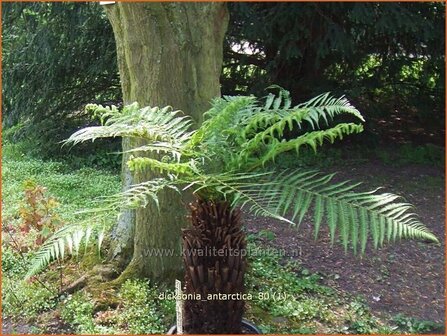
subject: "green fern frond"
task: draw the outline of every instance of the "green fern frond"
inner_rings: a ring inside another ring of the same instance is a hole
[[[227,173],[211,175],[203,175],[193,181],[183,189],[193,189],[193,193],[200,195],[205,190],[205,194],[208,198],[212,194],[219,194],[221,199],[228,200],[233,207],[248,208],[250,212],[256,215],[275,218],[286,222],[293,223],[286,218],[272,211],[276,203],[272,202],[278,194],[273,191],[267,203],[263,198],[256,196],[263,193],[269,184],[274,184],[277,182],[268,182],[267,180],[260,186],[252,182],[270,176],[273,172],[255,172],[253,173]]]
[[[299,151],[299,148],[303,145],[311,146],[314,150],[326,140],[332,142],[336,139],[342,139],[344,135],[362,132],[363,128],[361,124],[347,123],[342,123],[327,129],[319,130],[321,121],[325,121],[327,125],[337,114],[350,114],[363,121],[361,114],[344,97],[334,98],[327,93],[319,96],[303,104],[291,107],[290,93],[280,87],[278,95],[268,94],[263,104],[254,97],[225,97],[214,101],[212,109],[206,113],[206,119],[202,126],[192,137],[187,147],[192,148],[201,153],[207,152],[213,162],[223,162],[225,170],[252,170],[270,161],[274,160],[276,156],[286,151],[293,150]],[[293,139],[285,140],[284,135],[287,130],[299,129],[306,130],[304,124],[309,125],[311,130]]]
[[[191,138],[189,145],[189,147],[194,148],[195,146],[207,144],[211,143],[228,144],[228,137],[232,130],[240,125],[242,120],[246,117],[246,114],[251,115],[253,105],[256,101],[256,97],[244,96],[235,97],[225,96],[224,97],[213,100],[211,109],[204,113],[204,122],[200,128]]]
[[[257,139],[258,135],[248,143],[246,148],[241,152],[239,157],[250,158],[255,151],[259,152],[263,150],[264,152],[256,163],[248,169],[252,169],[261,165],[264,166],[267,162],[272,161],[280,154],[288,151],[295,150],[298,155],[301,146],[310,146],[317,153],[317,146],[322,146],[325,140],[326,140],[333,144],[336,139],[343,139],[343,136],[363,132],[363,126],[352,123],[341,123],[330,129],[310,132],[288,141],[284,140],[281,141],[273,137],[267,139],[263,139],[264,143]],[[243,163],[242,159],[237,158],[239,164]],[[262,147],[259,146],[260,143]]]
[[[256,184],[247,182],[236,182],[229,179],[225,181],[215,178],[215,182],[221,185],[215,189],[220,191],[227,197],[232,196],[232,205],[246,208],[255,215],[271,217],[291,223],[299,224],[313,205],[314,213],[315,237],[317,237],[322,222],[326,217],[332,244],[336,241],[337,231],[341,242],[346,250],[350,242],[355,253],[359,243],[362,254],[365,250],[369,236],[375,248],[383,245],[386,237],[390,240],[400,238],[416,238],[439,243],[436,237],[425,227],[411,210],[411,206],[404,202],[398,202],[399,196],[387,193],[378,194],[374,191],[364,192],[355,192],[354,189],[359,185],[347,182],[332,183],[333,175],[323,175],[313,171],[294,171],[281,174],[270,173],[262,177]]]
[[[154,202],[158,209],[159,205],[158,193],[164,189],[170,189],[180,193],[180,189],[176,186],[185,183],[178,180],[173,176],[168,176],[168,178],[156,178],[148,181],[133,185],[125,191],[108,197],[104,199],[104,208],[105,210],[121,208],[128,209],[145,208],[150,202]]]
[[[307,109],[310,111],[307,117],[310,123],[317,123],[317,125],[320,116],[326,119],[325,116],[326,115],[333,119],[336,115],[343,114],[351,114],[362,121],[365,121],[363,117],[359,111],[353,106],[349,102],[344,96],[337,98],[332,97],[329,92],[320,95],[304,103],[297,105],[296,109]]]
[[[287,90],[278,85],[270,85],[270,86],[266,88],[266,90],[273,89],[279,90],[278,91],[278,95],[275,95],[271,93],[266,97],[266,101],[264,106],[264,110],[285,110],[289,109],[292,103],[291,97],[290,96],[290,92]]]
[[[381,246],[385,239],[386,230],[393,231],[394,237],[411,238],[419,238],[438,242],[435,236],[424,227],[415,214],[411,212],[412,206],[404,202],[396,202],[401,197],[388,193],[376,194],[375,191],[369,192],[354,192],[353,189],[359,184],[352,184],[345,182],[335,184],[331,182],[332,176],[328,175],[321,179],[321,175],[317,176],[302,175],[295,172],[280,178],[279,185],[288,186],[283,188],[283,192],[290,193],[290,188],[294,188],[319,199],[315,207],[318,223],[324,215],[321,205],[322,201],[327,204],[327,216],[330,228],[331,240],[335,240],[335,229],[338,228],[343,244],[346,248],[349,235],[356,237],[360,231],[361,247],[363,252],[366,245],[366,237],[369,231],[375,247]],[[302,207],[302,203],[298,202],[293,206]],[[356,245],[358,239],[354,238],[352,242]]]
[[[347,99],[343,97],[337,98],[332,97],[329,93],[322,94],[306,102],[290,108],[290,104],[289,93],[281,88],[278,98],[271,94],[267,98],[264,109],[257,109],[243,130],[243,134],[248,138],[255,134],[259,134],[259,130],[263,130],[261,138],[268,137],[282,137],[286,129],[292,130],[294,127],[303,128],[304,121],[309,124],[313,130],[321,128],[318,126],[323,119],[328,126],[330,120],[334,119],[336,115],[343,114],[350,114],[363,121],[365,120],[358,110],[349,103]],[[281,98],[285,96],[288,97],[283,102]],[[273,101],[278,102],[273,105]]]
[[[98,241],[97,245],[98,251],[100,250],[102,241],[100,238],[100,233],[104,231],[104,224],[100,222],[97,224],[83,224],[69,225],[62,228],[55,232],[50,238],[46,240],[36,253],[31,260],[27,274],[25,275],[25,279],[28,279],[44,270],[52,262],[56,260],[63,260],[67,254],[77,256],[79,253],[82,245],[84,245],[84,252],[86,252],[90,242],[90,237],[95,234],[98,236]]]
[[[278,95],[270,93],[266,96],[264,106],[257,101],[254,101],[249,108],[246,109],[242,119],[244,127],[242,133],[244,139],[249,139],[252,135],[256,134],[258,130],[263,130],[280,121],[290,117],[291,112],[290,107],[292,102],[288,91],[276,85],[272,85],[266,89],[279,89]]]
[[[87,127],[76,132],[67,139],[64,143],[75,145],[89,140],[93,141],[99,138],[114,137],[135,137],[153,141],[171,142],[181,144],[189,140],[194,131],[190,130],[192,123],[192,119],[187,116],[180,116],[182,111],[175,111],[169,106],[163,108],[155,107],[149,107],[139,108],[137,103],[125,107],[121,113],[115,108],[111,108],[98,106],[98,109],[102,111],[102,116],[107,116],[102,126]],[[89,110],[94,110],[94,105],[89,105]]]
[[[129,150],[119,153],[121,154],[128,153],[126,154],[145,153],[166,154],[173,158],[176,162],[180,162],[182,157],[185,153],[183,147],[178,144],[166,142],[152,142],[154,143],[133,148]],[[189,157],[195,154],[191,152],[192,153],[187,153]]]
[[[194,170],[193,166],[195,161],[190,161],[185,163],[177,162],[165,162],[150,158],[146,157],[131,157],[127,162],[128,166],[131,171],[142,171],[147,170],[157,171],[161,173],[165,173],[187,175],[194,175]]]

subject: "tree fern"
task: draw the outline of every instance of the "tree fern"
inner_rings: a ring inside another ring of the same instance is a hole
[[[150,201],[159,206],[158,193],[167,188],[177,191],[190,190],[200,198],[217,201],[226,200],[233,207],[240,207],[257,216],[271,217],[298,227],[308,213],[313,214],[314,234],[316,239],[323,224],[327,224],[332,244],[338,239],[346,251],[350,245],[354,253],[364,253],[369,239],[375,249],[398,238],[414,238],[437,242],[436,238],[420,221],[412,211],[412,206],[396,195],[371,191],[357,191],[359,184],[348,181],[333,183],[334,174],[325,175],[313,170],[277,171],[268,164],[287,151],[295,151],[298,157],[301,146],[308,146],[316,150],[326,141],[333,142],[347,135],[362,132],[363,126],[354,122],[364,120],[360,112],[343,97],[334,98],[328,92],[293,107],[289,92],[276,86],[269,88],[278,91],[276,95],[271,93],[262,99],[251,96],[230,97],[226,96],[214,100],[211,109],[204,114],[204,122],[198,130],[191,130],[192,120],[169,107],[140,107],[136,104],[126,106],[121,112],[117,108],[89,105],[88,109],[101,118],[101,126],[88,127],[73,134],[65,143],[74,144],[103,137],[129,137],[143,139],[144,144],[129,151],[131,155],[127,163],[132,171],[152,170],[163,175],[132,186],[124,192],[104,198],[101,206],[91,212],[106,213],[124,208],[146,207]],[[29,274],[34,274],[45,267],[51,260],[63,258],[66,251],[76,254],[82,241],[87,243],[93,232],[98,232],[100,242],[104,233],[87,226],[75,226],[68,229],[63,229],[48,240],[37,254]],[[352,118],[353,122],[336,123],[335,118],[341,114]],[[293,130],[297,136],[287,138],[283,137],[287,130]]]

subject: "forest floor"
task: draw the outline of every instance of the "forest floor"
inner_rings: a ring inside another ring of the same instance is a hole
[[[299,231],[271,220],[247,217],[249,232],[253,233],[267,230],[272,232],[274,239],[264,239],[266,243],[283,250],[288,258],[294,258],[311,272],[317,272],[324,275],[325,284],[358,295],[362,295],[373,310],[381,313],[394,315],[401,314],[425,320],[429,320],[444,324],[445,308],[445,186],[444,172],[443,168],[424,165],[390,165],[379,161],[363,163],[351,163],[339,169],[339,178],[357,181],[368,181],[365,186],[373,187],[382,186],[384,190],[402,195],[410,202],[414,204],[421,219],[436,235],[441,242],[441,246],[412,241],[399,241],[394,244],[390,244],[376,251],[368,249],[364,257],[356,256],[349,252],[345,253],[342,246],[335,244],[332,248],[327,232],[323,229],[317,240],[313,239],[312,225],[310,216],[302,223]]]

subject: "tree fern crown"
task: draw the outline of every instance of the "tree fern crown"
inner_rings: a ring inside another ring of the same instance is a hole
[[[326,222],[332,242],[339,240],[346,250],[350,247],[356,252],[364,253],[369,239],[375,248],[398,238],[416,238],[437,242],[436,238],[420,221],[412,211],[412,206],[393,194],[370,191],[357,191],[358,184],[347,181],[334,183],[333,176],[303,169],[279,171],[273,160],[286,152],[295,151],[298,156],[302,147],[310,147],[315,151],[326,142],[332,143],[348,135],[362,132],[364,119],[361,114],[345,97],[335,98],[327,92],[304,103],[293,106],[288,91],[273,85],[271,90],[277,90],[277,94],[270,93],[262,99],[251,96],[226,96],[213,100],[211,109],[204,113],[204,121],[198,129],[192,130],[192,119],[169,107],[140,107],[135,103],[121,109],[88,104],[87,108],[101,120],[101,125],[79,130],[66,140],[67,145],[107,137],[124,137],[144,140],[145,144],[131,150],[128,165],[131,170],[153,170],[162,173],[161,177],[135,185],[121,194],[112,196],[104,204],[103,210],[146,206],[149,201],[158,204],[158,192],[167,187],[179,192],[189,189],[202,198],[219,200],[226,199],[234,207],[241,207],[255,215],[272,217],[298,227],[308,213],[313,213],[314,232],[316,238],[322,225]],[[57,257],[56,252],[50,248],[52,255]]]

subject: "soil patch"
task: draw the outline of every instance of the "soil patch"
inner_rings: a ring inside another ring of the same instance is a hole
[[[340,245],[331,246],[327,230],[323,228],[317,241],[313,239],[313,229],[311,216],[307,217],[298,230],[271,219],[257,218],[246,215],[248,232],[253,233],[266,229],[275,233],[276,239],[266,243],[284,250],[289,258],[295,259],[312,272],[323,273],[325,283],[353,294],[363,296],[374,311],[388,315],[402,314],[406,316],[444,324],[445,308],[445,211],[444,172],[438,168],[415,165],[404,167],[391,167],[379,162],[372,162],[343,168],[339,175],[340,179],[366,181],[365,186],[383,186],[384,190],[402,195],[416,206],[415,210],[420,216],[422,220],[436,235],[441,242],[441,246],[413,241],[401,241],[384,247],[377,251],[368,249],[366,255],[361,258],[350,253],[346,254]]]

